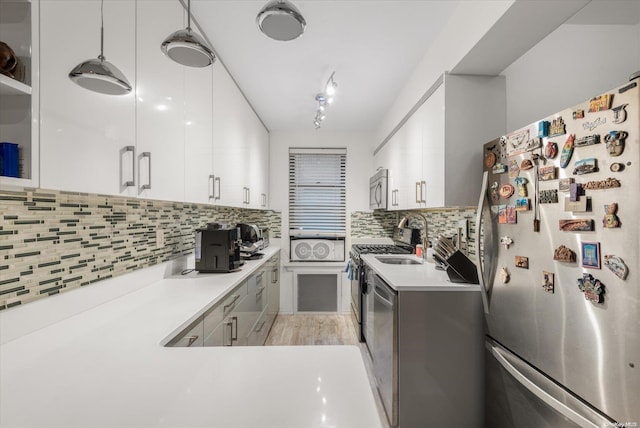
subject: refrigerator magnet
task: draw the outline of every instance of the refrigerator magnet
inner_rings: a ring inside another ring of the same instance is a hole
[[[562,192],[566,192],[570,191],[570,185],[576,180],[573,178],[563,178],[559,180],[558,186],[558,190]]]
[[[574,111],[573,110],[572,117],[575,120],[584,118],[584,110],[580,109],[578,109]]]
[[[600,303],[604,302],[604,297],[605,289],[604,285],[599,280],[595,278],[590,274],[584,273],[582,278],[577,279],[578,286],[581,292],[583,292],[586,299],[594,303]]]
[[[538,170],[538,174],[540,182],[541,181],[548,181],[556,179],[556,170],[555,166],[551,165],[549,166],[540,166]]]
[[[520,171],[520,168],[516,159],[509,161],[509,176],[510,178],[514,178],[518,176]]]
[[[574,147],[581,147],[593,145],[600,143],[600,137],[597,133],[592,135],[579,138],[574,141]],[[597,120],[593,122],[589,122],[584,125],[589,125],[594,127],[601,123],[601,120]]]
[[[625,280],[627,276],[628,272],[628,268],[624,262],[620,257],[613,255],[604,255],[604,265],[610,270],[617,276],[623,280]]]
[[[515,206],[506,206],[506,210],[507,224],[516,224],[517,222],[517,212]]]
[[[502,198],[507,199],[511,197],[514,194],[515,190],[514,186],[508,183],[503,185],[499,188],[499,193]]]
[[[619,156],[623,153],[625,145],[625,141],[628,135],[627,131],[615,131],[615,130],[605,135],[604,139],[606,144],[607,151],[610,156],[615,157]]]
[[[492,171],[493,174],[501,174],[507,172],[508,168],[505,164],[498,162],[493,166]]]
[[[529,262],[528,257],[522,256],[515,256],[515,265],[516,267],[525,269],[529,269]]]
[[[503,284],[505,284],[509,282],[510,280],[510,273],[507,267],[502,267],[500,270],[500,279]]]
[[[502,236],[500,239],[500,245],[502,245],[506,248],[504,249],[508,249],[513,242],[512,238],[508,236]]]
[[[524,197],[528,196],[526,184],[528,183],[528,179],[524,177],[516,177],[514,181],[516,185],[518,190],[518,194],[520,197]]]
[[[613,94],[605,94],[592,98],[589,102],[589,112],[596,112],[603,111],[607,110],[611,108],[611,104],[613,100]]]
[[[564,212],[586,212],[590,211],[590,197],[581,198],[577,201],[573,201],[569,198],[565,197],[564,200]]]
[[[516,211],[526,211],[530,210],[530,199],[525,197],[526,198],[517,198],[515,207]]]
[[[618,203],[612,203],[604,206],[605,214],[603,221],[603,227],[608,228],[617,228],[621,226],[619,219],[616,214],[618,209]]]
[[[558,147],[557,143],[549,141],[546,145],[544,150],[544,154],[547,159],[553,159],[557,156],[558,152]]]
[[[598,172],[597,159],[595,158],[587,158],[575,162],[575,168],[573,172],[574,175],[581,175]]]
[[[589,181],[584,184],[583,188],[590,190],[599,190],[613,188],[621,187],[621,182],[614,178],[610,177],[604,180],[594,181]]]
[[[541,190],[539,193],[539,202],[547,204],[552,203],[558,203],[558,193],[557,189],[552,189],[550,190]]]
[[[497,158],[494,152],[487,152],[484,157],[484,163],[486,168],[491,168],[495,165]]]
[[[538,122],[538,137],[543,138],[548,136],[549,134],[550,122],[548,121],[543,121],[545,120]]]
[[[572,134],[570,134],[567,139],[563,146],[561,154],[560,165],[562,168],[566,168],[570,161],[573,153],[574,147],[574,142],[575,136]]]
[[[528,170],[533,168],[533,162],[529,159],[524,159],[519,166],[520,170]]]
[[[506,205],[499,205],[498,208],[498,223],[501,224],[507,224],[507,220]]]
[[[543,271],[542,274],[542,286],[543,290],[549,293],[553,294],[554,292],[554,273]]]
[[[549,129],[549,137],[553,137],[561,135],[564,135],[566,132],[566,127],[563,119],[561,116],[551,121]]]
[[[576,253],[572,250],[564,245],[560,245],[559,247],[554,250],[554,254],[553,259],[557,261],[568,263],[576,263]]]
[[[562,231],[594,231],[594,221],[591,219],[564,219],[559,221],[559,229]]]
[[[622,105],[615,107],[612,109],[614,116],[612,121],[613,123],[618,124],[622,123],[626,120],[627,116],[627,111],[626,113],[625,107],[629,104],[622,104]]]
[[[581,242],[582,266],[586,268],[601,269],[600,258],[600,242]]]

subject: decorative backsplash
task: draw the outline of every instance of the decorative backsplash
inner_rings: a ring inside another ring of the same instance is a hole
[[[420,213],[426,216],[428,223],[428,233],[430,242],[440,234],[450,238],[457,236],[460,220],[468,219],[468,239],[466,243],[467,254],[473,259],[475,255],[475,225],[476,207],[460,207],[456,208],[430,209],[406,211],[360,211],[351,213],[351,238],[369,238],[392,237],[394,228],[398,225],[400,219],[410,213]],[[417,219],[412,217],[408,226],[423,229],[423,224]]]
[[[242,222],[269,228],[271,238],[281,238],[281,213],[276,211],[222,207],[200,204],[172,202],[37,189],[16,192],[0,191],[0,309],[11,307],[113,277],[191,253],[194,247],[194,230],[211,222],[234,224]],[[157,241],[157,233],[162,235],[163,244]]]

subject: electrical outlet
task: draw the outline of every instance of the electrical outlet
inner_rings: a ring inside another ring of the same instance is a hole
[[[463,219],[458,221],[458,228],[461,229],[461,238],[463,239],[467,239],[468,237],[468,221],[467,219]]]
[[[161,229],[156,229],[156,244],[158,248],[161,248],[165,246],[165,244],[164,231]]]

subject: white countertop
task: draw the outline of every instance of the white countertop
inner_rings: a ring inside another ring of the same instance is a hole
[[[446,272],[435,268],[435,263],[427,261],[413,255],[386,255],[366,254],[361,256],[365,263],[370,267],[391,287],[397,291],[480,291],[480,286],[476,284],[454,283],[450,281]],[[383,263],[376,257],[409,258],[419,262],[419,264],[389,264]]]
[[[240,272],[225,274],[194,274],[167,278],[101,304],[9,341],[0,346],[0,426],[4,428],[22,427],[225,427],[292,427],[380,427],[380,422],[359,349],[355,346],[166,348],[161,345],[223,296],[229,290],[277,251],[278,247],[269,247],[263,260],[248,262]],[[17,318],[3,315],[0,321],[5,322]],[[45,312],[48,305],[43,302],[39,309]],[[57,303],[52,299],[50,307],[54,309]]]

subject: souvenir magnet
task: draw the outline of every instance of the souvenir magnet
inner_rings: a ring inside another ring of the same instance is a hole
[[[575,120],[584,118],[584,110],[578,109],[572,113],[572,118]]]
[[[582,260],[582,266],[587,268],[601,269],[600,260],[600,242],[581,242]]]
[[[581,175],[598,172],[597,159],[595,158],[587,158],[575,162],[575,168],[573,172],[574,175]]]
[[[550,122],[548,121],[540,121],[538,124],[538,137],[543,138],[543,137],[547,137],[549,134],[549,130]]]
[[[529,159],[524,159],[521,163],[519,168],[521,169],[519,170],[527,170],[533,168],[533,162]]]
[[[554,294],[554,273],[543,271],[542,274],[542,287],[544,291]]]
[[[528,179],[524,177],[516,177],[514,181],[518,189],[518,194],[520,197],[524,197],[528,196],[527,191],[526,184],[528,183]]]
[[[515,189],[513,185],[512,185],[508,183],[503,185],[499,188],[499,193],[502,198],[507,199],[511,197],[514,193]]]
[[[611,177],[604,180],[594,181],[590,181],[584,184],[583,187],[584,189],[595,190],[599,190],[613,188],[621,187],[621,181]]]
[[[500,279],[503,284],[505,284],[509,282],[510,280],[510,274],[508,269],[506,268],[508,267],[502,267],[500,270]]]
[[[604,295],[605,289],[604,285],[600,281],[596,279],[590,274],[584,273],[582,278],[578,279],[577,281],[580,291],[584,293],[586,299],[594,303],[602,303],[604,300]]]
[[[613,108],[612,110],[614,114],[614,117],[612,121],[613,123],[618,124],[622,123],[626,120],[627,114],[625,107],[629,104],[623,104],[621,105]]]
[[[529,268],[529,262],[528,257],[522,256],[515,256],[515,266],[520,268],[527,269]]]
[[[558,147],[557,143],[549,141],[546,145],[544,150],[544,154],[546,158],[551,159],[555,158],[557,155],[558,151]]]
[[[555,249],[553,259],[557,261],[569,263],[576,263],[576,253],[569,248],[563,245]]]
[[[565,219],[563,220],[559,220],[559,229],[562,231],[594,231],[594,221],[591,219]]]
[[[506,136],[506,140],[507,156],[511,156],[522,153],[526,152],[526,146],[529,140],[530,133],[529,129],[524,129],[511,134]]]
[[[595,112],[604,111],[610,109],[613,98],[613,94],[604,94],[597,97],[592,98],[589,103],[589,112]]]
[[[556,170],[555,166],[551,165],[547,166],[542,166],[538,168],[538,173],[540,182],[541,181],[547,181],[556,179]]]
[[[582,124],[584,130],[587,130],[592,131],[599,126],[607,123],[606,118],[603,117],[599,117],[592,121],[587,121]],[[578,145],[576,141],[576,146],[580,146]],[[596,144],[594,143],[589,143],[592,144]]]
[[[507,224],[516,224],[517,222],[517,212],[515,208],[515,206],[507,206],[506,209]]]
[[[514,178],[518,176],[520,171],[519,164],[518,166],[517,160],[511,160],[509,163],[509,176],[510,178]]]
[[[560,165],[563,169],[567,167],[570,161],[573,153],[574,147],[574,140],[575,136],[571,133],[564,144],[561,154]]]
[[[570,185],[576,180],[573,178],[563,178],[559,180],[558,190],[564,192],[566,192],[570,191]]]
[[[539,203],[549,204],[550,203],[558,203],[558,194],[556,189],[552,189],[550,190],[541,190],[539,193]]]
[[[515,207],[516,211],[526,211],[530,210],[530,202],[529,198],[524,197],[526,198],[517,198]]]
[[[576,201],[571,201],[570,197],[564,199],[564,212],[585,212],[590,211],[589,206],[590,198],[586,197],[582,198]]]
[[[579,138],[574,140],[574,146],[577,147],[581,147],[593,145],[601,143],[600,142],[600,138],[599,134],[593,134],[593,135],[582,137]]]
[[[504,236],[500,238],[500,244],[505,246],[505,249],[508,249],[513,242],[512,238],[508,236]]]
[[[578,183],[571,183],[569,187],[570,197],[571,198],[569,198],[571,202],[575,202],[580,200],[580,195],[581,197],[584,193],[582,186],[582,184]]]
[[[623,153],[625,145],[625,140],[629,134],[625,131],[617,131],[613,130],[609,134],[605,135],[604,139],[606,143],[606,147],[608,152],[610,156],[615,157],[619,156]]]
[[[499,174],[507,172],[507,166],[501,163],[496,163],[493,168],[492,171],[493,174]]]
[[[501,224],[507,224],[507,206],[505,205],[499,205],[498,208],[498,223]]]
[[[612,163],[610,166],[610,171],[613,172],[619,172],[624,170],[624,164],[620,163]]]
[[[551,122],[549,132],[549,136],[552,137],[562,135],[566,133],[566,129],[565,124],[562,117],[558,117]]]
[[[525,151],[532,151],[538,148],[542,147],[542,139],[538,137],[537,137],[528,141],[524,147]]]
[[[618,203],[613,203],[604,206],[605,211],[605,215],[603,219],[603,227],[608,228],[618,228],[621,224],[616,214],[618,207]]]
[[[613,255],[604,255],[604,265],[614,273],[615,275],[624,280],[626,279],[628,272],[628,268],[624,262],[620,257]]]
[[[491,200],[494,204],[498,202],[500,197],[498,191],[498,186],[499,186],[498,182],[494,182],[491,186]]]
[[[494,152],[489,152],[485,154],[484,161],[485,167],[490,168],[491,168],[495,165],[497,158]]]

